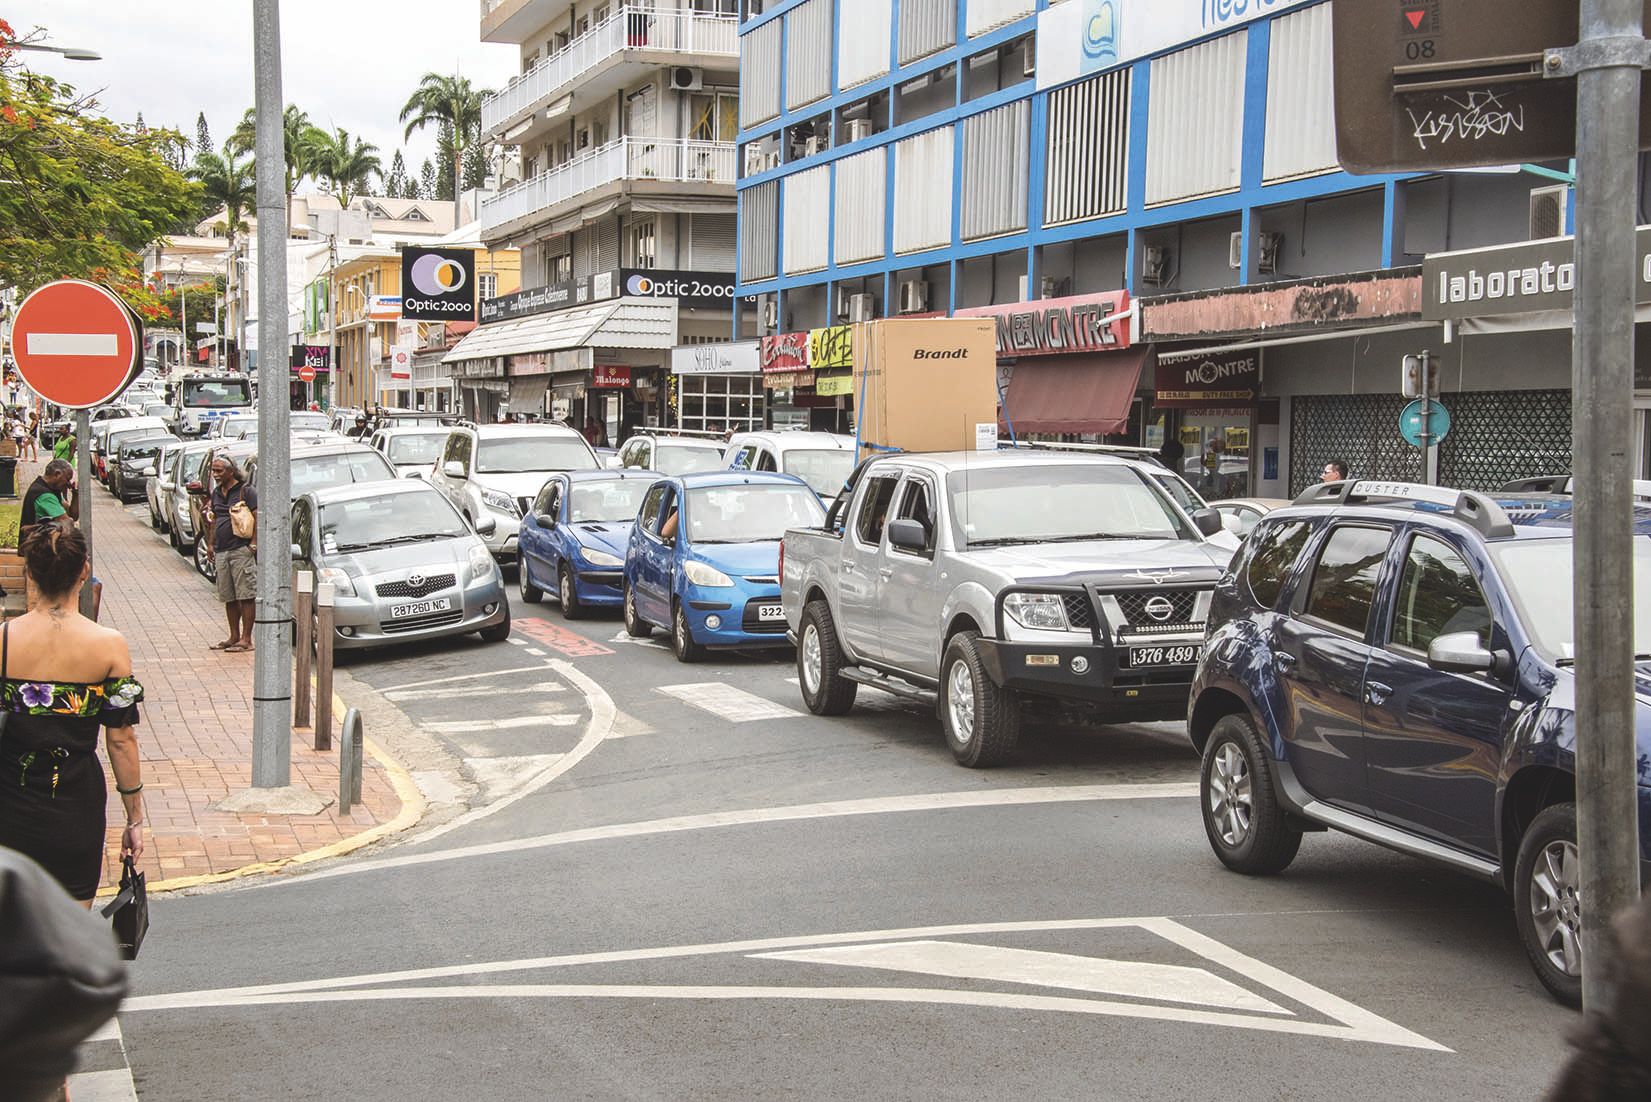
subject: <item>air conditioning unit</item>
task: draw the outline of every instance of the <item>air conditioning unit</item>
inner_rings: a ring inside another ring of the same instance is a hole
[[[1040,277],[1037,298],[1042,299],[1057,297],[1060,281],[1054,277],[1045,275]],[[1018,296],[1020,301],[1027,301],[1032,298],[1029,277],[1023,274],[1018,277]]]
[[[1566,184],[1532,189],[1529,195],[1529,234],[1531,241],[1563,236],[1569,232],[1568,213],[1569,188]]]
[[[1155,287],[1163,287],[1169,283],[1172,253],[1169,248],[1161,246],[1148,246],[1143,251],[1141,280],[1143,284]]]
[[[855,118],[845,120],[846,142],[855,142],[869,137],[874,133],[873,123],[870,118]]]
[[[870,294],[861,293],[848,296],[847,320],[851,322],[863,322],[872,320],[875,316],[875,298]]]
[[[1036,76],[1036,43],[1035,38],[1027,38],[1021,47],[1022,59],[1022,72],[1024,77],[1030,78]]]
[[[1263,232],[1259,235],[1257,265],[1257,273],[1267,275],[1277,274],[1284,234],[1276,232]]]
[[[1230,235],[1229,248],[1229,268],[1235,270],[1241,269],[1243,264],[1243,250],[1244,240],[1242,232],[1234,232]]]
[[[764,329],[770,332],[778,331],[778,306],[777,299],[773,297],[764,298],[763,304],[762,323]]]
[[[825,137],[815,136],[809,138],[804,142],[803,151],[804,157],[811,157],[824,151],[829,147]]]
[[[904,314],[922,313],[927,311],[930,288],[928,282],[919,280],[910,280],[899,283],[899,313]]]
[[[698,91],[703,89],[704,83],[703,69],[693,67],[677,66],[670,69],[670,89],[678,91]]]

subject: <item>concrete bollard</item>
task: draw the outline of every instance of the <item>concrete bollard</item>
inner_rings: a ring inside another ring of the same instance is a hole
[[[334,605],[335,592],[333,584],[323,583],[316,586],[316,662],[315,719],[313,746],[318,751],[331,750],[332,741]]]
[[[314,662],[314,596],[315,578],[313,572],[297,571],[294,582],[295,658],[294,727],[300,729],[308,728],[311,723],[312,690],[311,679]]]
[[[350,708],[345,713],[342,725],[340,751],[339,815],[348,815],[353,806],[361,802],[362,772],[364,759],[362,718],[358,709]]]

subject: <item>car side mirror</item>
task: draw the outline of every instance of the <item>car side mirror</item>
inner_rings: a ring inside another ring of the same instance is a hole
[[[493,535],[497,529],[497,523],[495,519],[490,516],[483,519],[475,524],[475,530],[479,535],[486,536]]]
[[[1461,673],[1490,672],[1497,666],[1496,656],[1480,643],[1478,634],[1474,632],[1458,632],[1436,636],[1429,645],[1427,659],[1429,667],[1442,672]]]
[[[203,488],[202,482],[198,481],[190,481],[185,484],[186,490],[191,493],[197,493],[202,492]]]
[[[1224,524],[1220,512],[1212,508],[1204,508],[1193,511],[1191,518],[1201,534],[1207,537],[1214,536],[1224,530]]]
[[[540,526],[547,529],[555,528],[557,524],[556,517],[550,513],[541,512],[536,515],[535,519]]]
[[[887,527],[888,536],[891,546],[904,551],[922,553],[926,550],[927,533],[923,525],[916,520],[903,518],[889,521]]]
[[[465,479],[467,476],[462,462],[455,460],[444,462],[442,469],[444,476],[455,479]]]

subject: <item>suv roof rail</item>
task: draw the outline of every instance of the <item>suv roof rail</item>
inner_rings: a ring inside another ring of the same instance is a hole
[[[1487,538],[1500,538],[1514,535],[1515,529],[1506,512],[1490,497],[1476,492],[1414,483],[1365,480],[1347,480],[1314,484],[1295,498],[1292,505],[1322,505],[1424,503],[1449,509],[1452,516],[1474,528]]]

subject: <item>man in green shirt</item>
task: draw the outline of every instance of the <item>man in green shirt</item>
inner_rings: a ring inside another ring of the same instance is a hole
[[[55,520],[66,515],[78,520],[78,499],[66,505],[64,498],[73,481],[74,475],[73,467],[64,459],[52,459],[29,487],[23,498],[20,537],[35,525]]]
[[[63,436],[56,441],[53,448],[54,458],[73,463],[75,457],[76,439],[72,432],[65,432]]]

